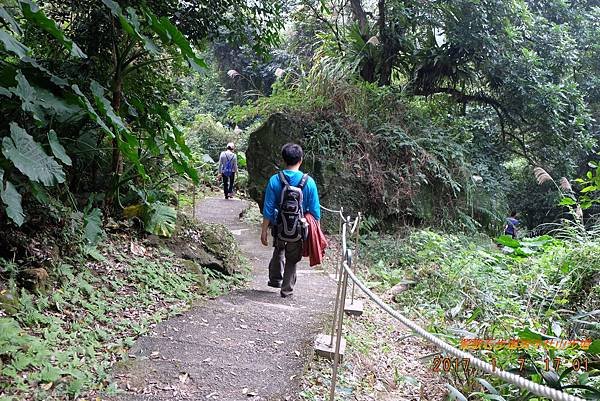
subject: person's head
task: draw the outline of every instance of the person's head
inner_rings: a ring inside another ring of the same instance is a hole
[[[510,213],[510,217],[515,218],[517,216],[517,212],[515,211],[511,211]]]
[[[301,147],[297,144],[293,143],[286,143],[282,148],[281,152],[283,160],[287,166],[295,166],[301,163],[303,159],[303,151]]]
[[[229,150],[233,151],[234,149],[234,144],[235,143],[231,142],[227,144],[227,150]]]

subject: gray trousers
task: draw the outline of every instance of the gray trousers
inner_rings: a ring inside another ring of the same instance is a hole
[[[291,242],[285,242],[279,239],[274,239],[274,250],[272,258],[269,265],[269,281],[272,283],[281,283],[281,293],[286,296],[291,294],[296,281],[296,272],[297,264],[302,258],[303,241]]]

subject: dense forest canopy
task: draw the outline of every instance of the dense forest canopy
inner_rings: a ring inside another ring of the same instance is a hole
[[[100,1],[45,2],[15,1],[2,6],[2,41],[2,113],[3,157],[0,163],[6,188],[3,192],[4,212],[19,226],[25,221],[20,197],[32,195],[46,207],[51,198],[63,203],[65,194],[89,194],[80,199],[87,201],[91,192],[102,197],[93,205],[111,209],[130,190],[143,192],[160,184],[171,171],[197,181],[199,176],[193,166],[193,156],[180,129],[172,120],[166,100],[176,78],[192,71],[202,72],[208,67],[198,51],[209,41],[218,38],[251,43],[254,50],[261,51],[276,42],[280,24],[278,5],[251,6],[239,1],[210,2],[134,2],[120,4],[110,0]]]
[[[185,2],[117,2],[105,1],[40,2],[12,1],[3,6],[2,51],[3,136],[7,136],[2,165],[5,184],[3,212],[20,225],[26,220],[20,197],[49,195],[64,204],[64,195],[50,187],[65,182],[71,194],[97,193],[95,206],[116,212],[115,203],[131,202],[138,192],[161,185],[168,170],[198,181],[193,155],[179,124],[190,125],[194,118],[174,121],[170,115],[193,115],[185,96],[196,98],[197,108],[228,125],[238,121],[245,129],[252,120],[256,124],[285,103],[257,111],[252,115],[228,114],[229,106],[266,103],[274,90],[292,97],[308,87],[315,90],[310,102],[337,100],[318,93],[318,86],[330,81],[365,88],[365,97],[385,97],[380,109],[346,111],[372,131],[406,129],[406,123],[432,136],[421,150],[440,163],[424,180],[414,180],[415,170],[405,172],[391,182],[412,181],[409,192],[424,193],[416,187],[437,177],[456,199],[468,192],[466,178],[483,177],[483,190],[490,198],[481,209],[500,217],[509,207],[526,211],[531,225],[545,221],[534,205],[546,211],[553,206],[555,197],[544,195],[521,170],[538,166],[558,177],[576,178],[586,172],[586,163],[593,158],[598,132],[598,8],[593,1],[449,1],[316,1],[247,3],[243,1]],[[29,147],[39,162],[35,168],[47,171],[42,178],[37,171],[24,171],[13,161]],[[52,144],[63,149],[72,166],[47,154]],[[393,215],[401,208],[421,208],[414,202],[395,202],[399,194],[392,196]],[[452,154],[433,149],[432,142],[452,142]],[[518,194],[535,189],[529,204]],[[197,100],[212,93],[213,98],[199,106]],[[192,70],[212,79],[190,77]],[[407,160],[395,157],[395,163],[405,164]],[[207,150],[195,149],[196,158]],[[423,212],[411,213],[422,220]],[[286,71],[279,79],[276,70]]]

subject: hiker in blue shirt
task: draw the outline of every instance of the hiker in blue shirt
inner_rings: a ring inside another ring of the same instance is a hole
[[[316,182],[299,170],[303,160],[303,150],[298,144],[288,143],[282,147],[282,157],[286,165],[282,172],[285,177],[280,177],[279,173],[272,176],[266,187],[263,208],[263,219],[261,237],[261,241],[264,246],[268,246],[269,227],[277,226],[278,210],[285,184],[282,179],[286,180],[288,185],[294,187],[302,186],[297,190],[302,192],[302,208],[304,213],[310,213],[316,220],[320,220],[320,205]],[[273,239],[274,253],[269,265],[269,280],[268,285],[275,288],[281,288],[280,296],[285,297],[291,296],[296,279],[296,266],[302,257],[303,240],[293,240],[285,241],[278,237]]]
[[[509,235],[516,239],[517,235],[517,226],[521,223],[516,218],[517,214],[514,210],[512,213],[511,211],[510,217],[506,217],[506,224],[504,229],[504,233],[505,235]]]

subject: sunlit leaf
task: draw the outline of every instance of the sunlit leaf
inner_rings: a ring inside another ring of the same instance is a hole
[[[503,235],[496,238],[496,242],[501,245],[502,245],[515,249],[520,247],[521,243],[515,239],[508,235]]]
[[[495,387],[490,384],[489,382],[482,378],[477,378],[477,380],[489,393],[494,394],[498,394],[498,392],[495,388]]]
[[[451,385],[449,384],[445,384],[446,387],[449,391],[448,398],[451,400],[464,401],[468,401],[466,397],[457,389]]]
[[[593,192],[598,190],[598,187],[594,185],[590,185],[592,186],[588,186],[582,189],[580,192],[583,193]]]
[[[518,332],[518,337],[522,339],[538,340],[542,340],[553,339],[554,337],[546,335],[542,333],[535,331],[534,331],[529,328],[526,328]]]
[[[65,174],[61,166],[51,157],[46,154],[41,145],[34,140],[26,131],[13,122],[10,125],[11,136],[3,138],[2,145],[2,152],[6,158],[13,162],[16,168],[30,179],[41,183],[48,187],[65,181]]]
[[[156,203],[149,205],[145,214],[144,222],[146,231],[152,234],[167,237],[172,236],[176,226],[177,213],[175,209],[160,203]]]
[[[587,351],[585,352],[592,354],[596,354],[596,355],[600,354],[600,339],[595,339],[590,345]]]
[[[28,48],[20,42],[15,39],[12,34],[7,31],[3,29],[0,29],[0,42],[2,42],[6,50],[13,53],[19,57],[19,58],[23,58],[27,56],[29,52],[29,48]]]

